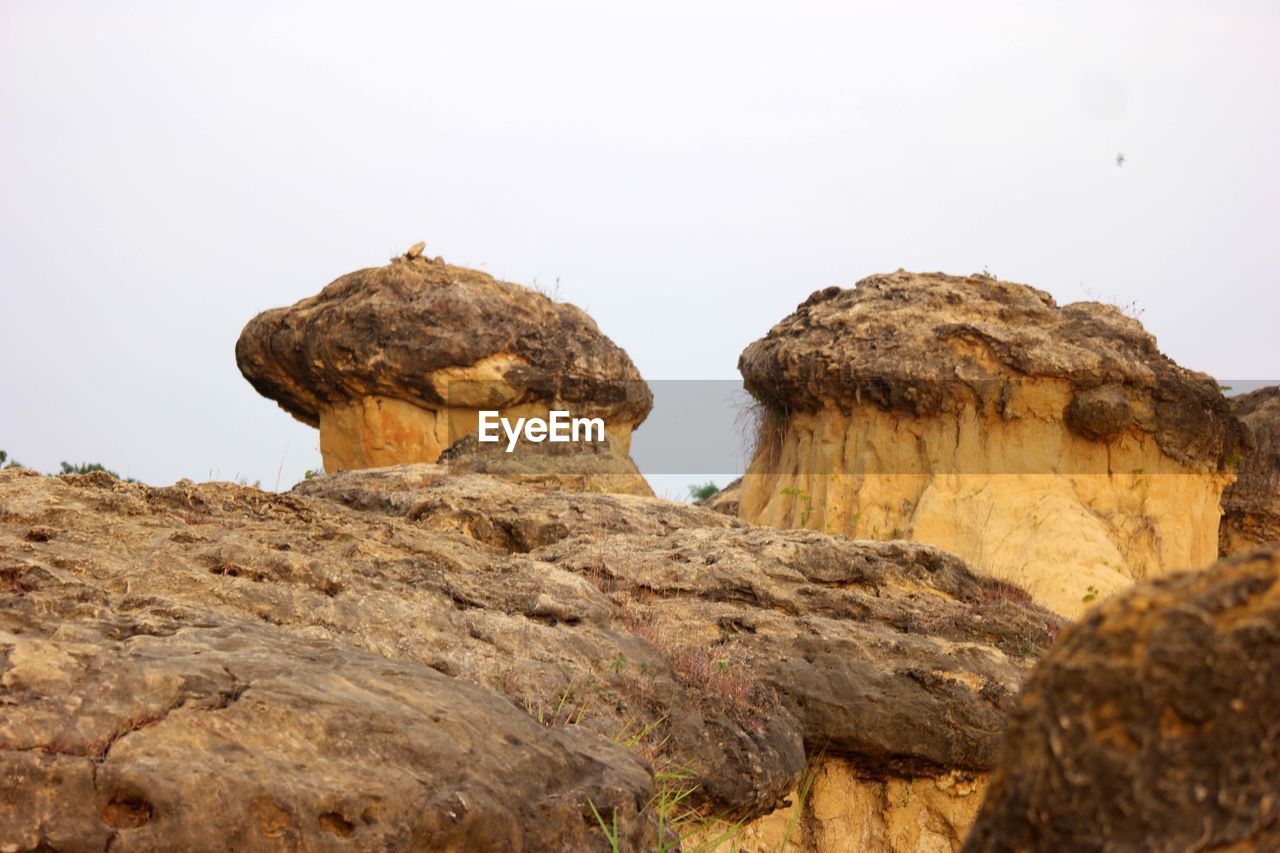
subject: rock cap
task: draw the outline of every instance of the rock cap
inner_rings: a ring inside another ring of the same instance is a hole
[[[568,405],[575,416],[602,417],[635,425],[644,420],[652,406],[652,394],[626,353],[602,333],[587,313],[570,304],[556,302],[534,290],[423,255],[424,245],[418,244],[385,266],[359,270],[338,278],[320,292],[289,307],[265,311],[248,322],[235,346],[238,367],[254,388],[304,423],[317,427],[321,410],[346,401],[373,396],[401,399],[429,409],[450,407],[497,408],[535,402]]]
[[[1090,301],[1059,306],[1046,291],[984,275],[959,276],[901,271],[864,278],[852,289],[830,287],[816,292],[741,354],[739,365],[746,388],[762,402],[785,411],[816,411],[830,405],[847,412],[862,401],[921,417],[953,410],[959,402],[999,400],[1012,382],[1051,378],[1068,380],[1077,390],[1065,418],[1072,431],[1091,440],[1108,440],[1133,425],[1155,434],[1163,451],[1180,462],[1211,461],[1220,466],[1249,442],[1212,376],[1182,368],[1158,350],[1155,338],[1117,307]]]

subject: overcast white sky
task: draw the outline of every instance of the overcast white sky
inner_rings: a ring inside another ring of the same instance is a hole
[[[98,461],[149,482],[242,477],[285,488],[319,462],[317,435],[256,394],[235,369],[233,342],[254,313],[308,296],[345,271],[378,264],[422,238],[430,253],[522,283],[560,281],[560,297],[586,308],[650,379],[732,379],[739,352],[816,289],[899,267],[966,274],[984,269],[1075,302],[1089,292],[1143,309],[1142,320],[1176,361],[1224,378],[1280,377],[1276,331],[1280,308],[1280,7],[1273,2],[799,3],[334,3],[3,0],[0,24],[0,447],[30,466],[52,471],[61,459]]]

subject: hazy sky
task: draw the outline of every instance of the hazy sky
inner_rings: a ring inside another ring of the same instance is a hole
[[[1176,361],[1224,378],[1280,377],[1280,291],[1280,7],[1273,2],[799,3],[236,3],[2,0],[0,13],[0,448],[44,471],[63,459],[99,461],[152,483],[235,476],[286,487],[319,462],[317,435],[256,394],[235,369],[233,342],[251,315],[311,295],[342,272],[377,264],[422,238],[429,253],[518,282],[559,283],[560,297],[584,307],[651,379],[732,379],[739,352],[816,289],[899,267],[965,274],[981,270],[1050,290],[1062,303],[1094,296],[1138,305],[1142,320]]]

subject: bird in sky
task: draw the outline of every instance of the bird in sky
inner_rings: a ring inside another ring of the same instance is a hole
[[[1116,155],[1116,163],[1117,167],[1121,167],[1125,164],[1126,159],[1125,155],[1121,152]]]

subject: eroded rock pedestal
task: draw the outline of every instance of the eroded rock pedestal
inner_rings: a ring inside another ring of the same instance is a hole
[[[934,544],[961,555],[982,570],[1013,581],[1062,614],[1075,616],[1090,601],[1166,570],[1206,564],[1216,558],[1221,493],[1231,479],[1228,461],[1248,447],[1248,437],[1210,377],[1180,368],[1161,353],[1139,324],[1113,307],[1089,302],[1058,307],[1049,295],[1032,288],[980,276],[966,278],[900,273],[865,278],[854,290],[831,288],[816,293],[741,355],[740,366],[746,385],[760,403],[760,441],[742,487],[739,516],[752,522],[878,539],[905,538]]]
[[[496,410],[507,418],[546,417],[551,410],[569,411],[574,417],[602,417],[613,448],[627,454],[632,430],[644,420],[652,405],[651,393],[625,352],[602,334],[589,316],[575,306],[556,302],[531,289],[494,279],[487,274],[423,257],[417,248],[386,266],[355,271],[334,281],[318,294],[289,307],[266,311],[247,323],[235,347],[238,366],[253,387],[299,420],[319,429],[324,468],[329,472],[435,460],[452,443],[478,427],[478,410]]]

